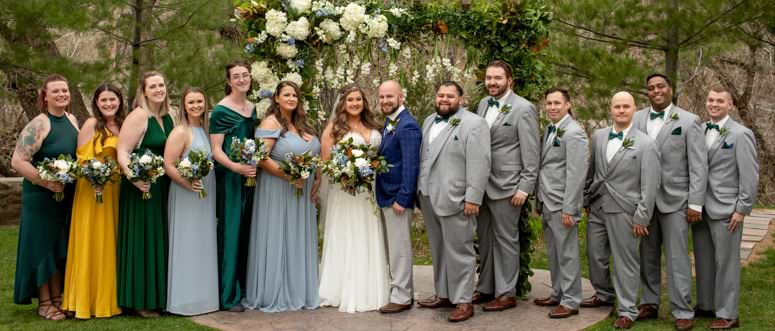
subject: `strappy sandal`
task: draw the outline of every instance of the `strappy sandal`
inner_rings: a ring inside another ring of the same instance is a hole
[[[47,320],[59,321],[64,320],[67,318],[53,303],[52,299],[40,301],[38,305],[37,314]],[[45,308],[41,313],[41,308],[45,307]]]
[[[66,311],[61,309],[63,300],[61,295],[56,297],[51,298],[52,304],[59,310],[68,318],[72,318],[76,316],[74,311]]]
[[[158,313],[152,310],[138,310],[136,311],[138,315],[144,318],[157,318],[161,317]]]

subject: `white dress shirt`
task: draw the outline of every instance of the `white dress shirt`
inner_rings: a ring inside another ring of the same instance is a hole
[[[404,111],[405,108],[402,104],[396,111],[389,115],[387,115],[387,116],[390,121],[394,121],[402,111]],[[382,134],[384,137],[387,133],[387,124],[383,130]]]
[[[497,118],[500,113],[500,109],[504,107],[506,99],[510,96],[512,90],[507,90],[503,96],[497,100],[499,104],[498,108],[494,106],[489,106],[486,111],[485,115],[485,119],[487,122],[489,127],[491,127]],[[492,98],[491,96],[487,98]]]
[[[556,135],[557,131],[555,129],[555,131],[548,135],[546,140],[545,141],[547,144],[553,141],[553,140]],[[551,123],[557,128],[559,128],[562,123],[571,115],[567,114],[565,116],[556,123]]]
[[[673,105],[672,103],[666,107],[664,111],[664,118],[659,118],[651,119],[651,113],[656,111],[651,106],[647,119],[647,133],[652,139],[656,140],[658,135],[665,123],[669,120],[670,114]]]
[[[624,139],[626,139],[628,133],[632,127],[632,122],[628,127],[622,131],[623,133],[623,139],[614,138],[616,139],[609,139],[607,145],[606,154],[607,162],[610,162],[617,152],[619,151],[623,144]],[[618,133],[614,127],[612,127],[612,131],[614,134]],[[605,138],[608,139],[607,135]]]
[[[438,135],[448,126],[448,120],[447,122],[443,122],[433,123],[430,129],[429,134],[429,144],[433,142]],[[439,117],[438,113],[436,116]],[[452,116],[450,116],[451,120]]]
[[[714,129],[706,130],[705,134],[706,146],[710,149],[711,146],[719,139],[720,135],[720,130],[718,131]],[[713,123],[711,120],[709,123],[718,124],[719,128],[723,128],[729,117],[727,114],[722,120],[717,123]]]

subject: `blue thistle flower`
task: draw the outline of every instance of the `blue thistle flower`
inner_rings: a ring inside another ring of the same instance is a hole
[[[287,44],[291,46],[294,46],[296,42],[296,40],[292,37],[288,39]]]

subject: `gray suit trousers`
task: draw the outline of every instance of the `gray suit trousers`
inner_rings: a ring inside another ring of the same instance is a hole
[[[551,212],[544,204],[542,209],[543,227],[553,291],[550,297],[554,300],[559,301],[561,305],[574,310],[579,308],[581,297],[581,285],[578,228],[579,216],[572,216],[576,224],[570,228],[565,228],[562,223],[562,211]]]
[[[381,208],[386,230],[387,246],[391,279],[391,293],[390,302],[398,304],[410,304],[413,297],[413,257],[411,237],[411,224],[414,209],[406,209],[402,215],[398,215],[393,211],[392,207]]]
[[[640,267],[638,250],[639,238],[634,236],[633,231],[634,220],[632,215],[625,213],[604,213],[602,209],[592,210],[590,218],[598,222],[602,220],[605,225],[605,229],[610,247],[610,251],[613,256],[614,287],[618,303],[617,309],[620,316],[625,316],[634,321],[638,318],[638,310],[636,304],[638,292],[640,285]]]
[[[686,219],[686,210],[682,209],[672,213],[661,213],[656,207],[648,228],[649,235],[641,239],[640,247],[641,281],[643,285],[643,293],[641,299],[641,304],[659,305],[661,284],[661,247],[664,243],[664,248],[669,302],[672,315],[677,319],[694,319],[694,312],[691,306],[692,298],[692,284],[691,261],[688,252],[688,237],[689,225]]]
[[[485,194],[478,218],[477,235],[479,242],[480,266],[481,270],[476,290],[485,294],[494,294],[496,298],[502,296],[514,297],[516,293],[515,287],[519,274],[519,237],[518,224],[520,216],[521,207],[516,207],[511,204],[511,197],[495,200],[491,199]]]
[[[713,220],[703,211],[703,220],[692,225],[695,260],[695,267],[697,286],[697,302],[700,309],[715,311],[717,318],[732,319],[738,318],[738,311],[740,288],[740,247],[742,236],[742,223],[734,233],[730,233],[727,229],[731,219],[719,220]]]
[[[591,284],[595,290],[595,295],[600,300],[609,303],[614,303],[616,296],[611,281],[609,266],[609,262],[611,254],[611,246],[609,245],[608,232],[606,228],[604,219],[600,217],[593,217],[593,214],[603,214],[603,210],[592,211],[590,208],[590,215],[588,215],[587,224],[586,242],[587,246],[586,251],[588,259],[589,271]]]
[[[476,263],[476,257],[473,245],[477,222],[475,217],[466,217],[462,212],[449,216],[439,216],[434,212],[429,195],[420,194],[419,198],[430,246],[433,263],[434,283],[436,295],[441,298],[447,298],[453,303],[470,303],[473,295]]]

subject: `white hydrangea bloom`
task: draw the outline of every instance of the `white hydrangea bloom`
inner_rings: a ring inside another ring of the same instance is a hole
[[[256,82],[260,84],[271,81],[274,76],[274,74],[270,68],[268,67],[268,63],[265,61],[255,61],[251,66],[251,75]]]
[[[302,87],[303,81],[301,75],[295,72],[293,72],[286,74],[282,79],[282,81],[290,81],[295,83],[300,88]]]
[[[330,19],[326,19],[320,23],[319,27],[316,32],[321,39],[325,42],[330,44],[334,41],[339,40],[343,34],[340,28],[338,23]]]
[[[346,42],[349,44],[353,43],[355,40],[356,36],[356,32],[351,30],[346,38]]]
[[[257,120],[258,119],[262,119],[266,117],[268,108],[270,107],[272,98],[264,98],[257,103],[255,107]]]
[[[365,22],[368,27],[367,35],[372,38],[382,38],[386,35],[388,28],[388,19],[383,15],[379,14],[372,17],[366,17]]]
[[[287,18],[286,13],[272,9],[267,12],[265,16],[267,21],[266,26],[266,32],[271,35],[275,37],[280,37],[285,29],[287,24]]]
[[[357,3],[350,3],[345,7],[339,22],[343,29],[347,31],[352,31],[356,30],[363,21],[365,16],[365,8]]]
[[[406,13],[406,9],[395,7],[397,8],[391,8],[389,11],[392,15],[399,18]]]
[[[290,5],[290,7],[300,13],[305,14],[309,13],[311,9],[312,5],[312,1],[310,0],[291,0]]]
[[[279,43],[276,48],[276,52],[282,57],[288,59],[293,58],[297,55],[298,51],[296,47],[295,46],[284,43]]]
[[[310,32],[310,26],[309,22],[306,17],[302,17],[297,20],[292,22],[291,22],[286,26],[285,31],[289,36],[297,40],[305,40],[308,36]]]

